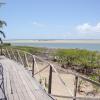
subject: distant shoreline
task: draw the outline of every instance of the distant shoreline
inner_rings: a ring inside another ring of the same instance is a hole
[[[19,40],[15,39],[16,40],[12,39],[14,40],[4,40],[5,43],[9,42],[10,43],[87,43],[92,44],[90,43],[94,44],[97,43],[95,44],[100,44],[100,40],[44,40],[46,39],[42,40],[30,40],[26,39],[28,40],[22,39],[24,40],[17,39]]]

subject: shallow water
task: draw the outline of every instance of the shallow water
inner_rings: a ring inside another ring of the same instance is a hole
[[[84,49],[91,50],[100,51],[100,44],[96,44],[96,43],[93,44],[89,43],[91,44],[87,43],[12,43],[12,45],[19,46],[26,46],[39,47],[53,48],[64,48],[73,49],[77,48],[80,49]]]

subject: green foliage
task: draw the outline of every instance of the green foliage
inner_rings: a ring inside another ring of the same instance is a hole
[[[57,56],[57,61],[63,65],[62,68],[64,65],[64,68],[69,68],[67,67],[73,68],[74,65],[74,69],[83,73],[89,75],[93,73],[97,74],[96,73],[93,69],[95,69],[100,68],[100,53],[98,52],[85,50],[75,49],[58,49],[55,53],[56,58]],[[79,69],[81,70],[77,70],[77,68]],[[76,65],[76,69],[75,67]]]
[[[74,70],[78,71],[79,72],[89,76],[91,79],[99,82],[100,80],[100,79],[98,79],[100,75],[100,53],[95,51],[82,50],[78,49],[58,49],[57,51],[56,49],[55,55],[57,59],[57,61],[63,65],[62,67],[65,68],[73,68],[74,65]]]
[[[43,54],[41,53],[45,52],[46,49],[44,48],[33,47],[21,46],[13,46],[11,47],[17,49],[22,50],[28,52],[32,54]]]
[[[91,75],[90,78],[91,79],[95,81],[97,80],[97,75]]]

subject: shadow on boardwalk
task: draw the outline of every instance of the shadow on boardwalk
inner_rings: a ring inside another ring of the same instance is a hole
[[[0,66],[0,100],[7,100],[6,98],[5,91],[4,82],[3,71],[3,67],[1,63]]]

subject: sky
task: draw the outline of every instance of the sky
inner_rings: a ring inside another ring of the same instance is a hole
[[[0,2],[5,2],[6,4],[1,7],[0,8],[0,19],[5,20],[7,23],[7,27],[5,27],[2,29],[6,34],[6,39],[100,39],[100,0],[0,0]]]

